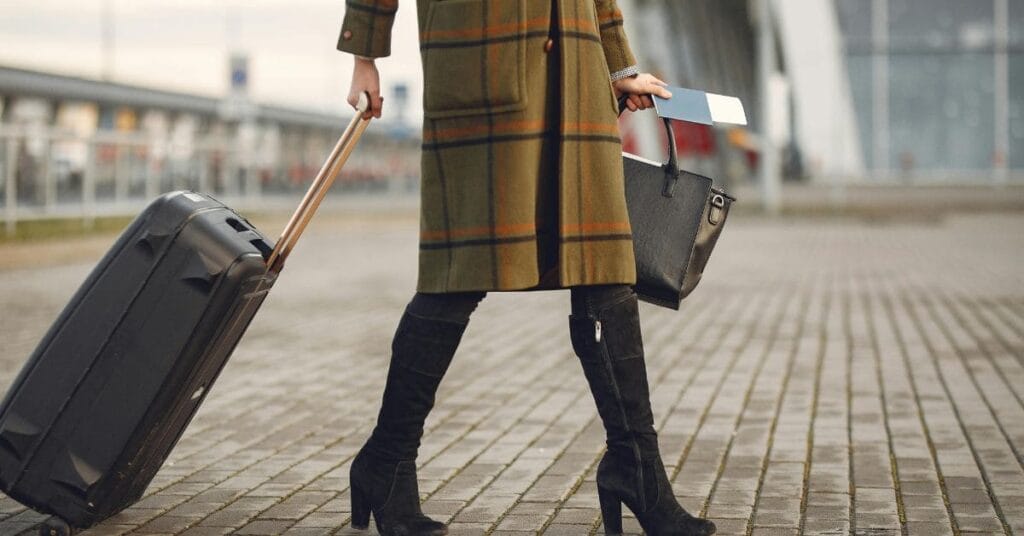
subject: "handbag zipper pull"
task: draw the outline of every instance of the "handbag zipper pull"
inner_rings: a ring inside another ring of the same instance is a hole
[[[595,342],[601,342],[602,332],[602,325],[600,320],[595,320]]]

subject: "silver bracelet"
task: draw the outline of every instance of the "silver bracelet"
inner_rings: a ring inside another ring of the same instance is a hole
[[[633,65],[620,70],[615,72],[610,75],[611,81],[615,81],[629,77],[635,76],[639,74],[639,69],[638,65]]]

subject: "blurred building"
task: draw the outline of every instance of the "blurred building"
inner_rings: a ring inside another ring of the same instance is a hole
[[[941,178],[982,178],[1009,172],[1024,173],[1024,2],[1016,0],[836,0],[850,90],[854,98],[863,159],[875,175],[930,176]]]
[[[231,199],[254,199],[266,192],[302,190],[315,175],[350,118],[249,102],[239,87],[224,99],[13,68],[0,67],[0,195],[8,213],[16,208],[20,217],[59,215],[63,207],[72,212],[97,205],[134,207],[137,203],[173,189],[196,189]],[[413,188],[419,171],[418,132],[411,127],[385,122],[367,133],[360,151],[355,152],[338,179],[336,190],[382,190],[396,187]],[[232,81],[244,79],[244,75],[232,68]]]
[[[780,149],[785,178],[882,182],[998,182],[1008,179],[1024,179],[1024,2],[1017,0],[770,0],[778,69],[761,92],[757,75],[757,31],[762,19],[755,0],[620,0],[627,15],[627,31],[643,66],[677,85],[738,96],[746,103],[751,132],[687,127],[681,133],[688,135],[683,150],[691,168],[742,181],[755,169],[762,126],[760,97],[765,94],[778,118],[768,132]],[[639,117],[629,120],[630,142],[645,156],[658,159],[662,141],[656,121]]]
[[[836,185],[897,182],[991,184],[1024,180],[1024,0],[617,0],[626,15],[626,30],[641,66],[673,84],[742,98],[751,126],[716,128],[678,122],[672,124],[684,168],[712,176],[723,187],[755,182],[760,172],[778,167],[783,178]],[[9,231],[17,218],[58,215],[64,206],[71,213],[88,213],[99,205],[132,207],[164,190],[190,187],[232,199],[257,199],[265,192],[299,191],[314,175],[348,118],[252,102],[247,95],[248,57],[235,54],[229,59],[230,89],[225,96],[212,97],[0,66],[0,200]],[[419,172],[419,127],[399,118],[378,120],[343,171],[337,190],[415,190]],[[653,112],[625,115],[620,122],[625,150],[652,159],[665,159],[665,129]],[[399,112],[418,89],[400,83],[389,89]],[[778,199],[775,175],[760,175],[762,200]]]

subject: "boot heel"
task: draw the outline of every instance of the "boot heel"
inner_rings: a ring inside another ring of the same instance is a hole
[[[352,517],[351,524],[353,528],[361,530],[367,529],[369,525],[370,511],[370,506],[366,496],[359,487],[351,486],[350,493],[351,507]]]
[[[617,495],[612,492],[599,487],[598,491],[600,507],[606,536],[618,536],[622,534],[622,523],[621,502]]]

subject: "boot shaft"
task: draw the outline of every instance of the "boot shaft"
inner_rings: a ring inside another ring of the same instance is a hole
[[[423,433],[424,422],[435,403],[436,392],[458,347],[467,324],[423,317],[406,312],[402,317],[392,343],[392,354],[378,418],[366,448],[383,457],[395,460],[415,459]]]
[[[639,310],[636,295],[632,293],[625,298],[584,315],[577,313],[569,316],[572,347],[579,359],[607,433],[609,448],[635,442],[644,455],[657,455],[657,443],[639,319]]]

